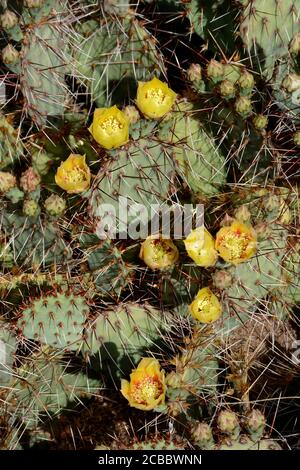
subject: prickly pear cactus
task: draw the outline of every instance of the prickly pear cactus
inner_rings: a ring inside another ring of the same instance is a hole
[[[183,413],[190,415],[199,416],[199,405],[209,399],[212,407],[215,399],[215,389],[218,380],[219,366],[217,358],[217,351],[206,337],[201,335],[201,331],[196,330],[191,338],[187,338],[185,347],[180,354],[172,360],[172,364],[175,365],[175,370],[171,371],[167,376],[168,392],[168,412],[172,415],[177,416]]]
[[[89,307],[84,298],[80,296],[61,294],[54,295],[46,295],[34,300],[23,309],[19,316],[17,323],[17,328],[23,336],[30,340],[34,340],[53,347],[74,350],[78,349],[82,339],[84,326],[89,314]]]
[[[17,344],[15,336],[9,331],[5,322],[1,322],[0,327],[0,382],[2,387],[9,383],[11,374],[11,368],[14,362],[14,355],[17,348]]]
[[[182,450],[186,449],[188,445],[186,441],[178,436],[168,436],[170,435],[163,436],[159,436],[148,437],[148,439],[143,441],[136,442],[132,442],[129,446],[126,447],[127,450],[135,450],[150,451],[152,450],[165,451],[172,450],[170,451]],[[112,444],[112,449],[119,449],[119,450],[123,448],[122,444],[117,442]],[[94,449],[97,450],[97,447]]]
[[[52,416],[58,415],[65,408],[73,403],[76,404],[85,397],[89,397],[98,392],[100,385],[99,380],[91,379],[79,370],[68,371],[68,363],[61,362],[53,357],[42,354],[34,355],[24,362],[16,371],[16,376],[11,383],[11,390],[7,398],[7,400],[11,407],[15,408],[15,412],[29,428],[36,428],[39,422],[42,418],[46,419]]]
[[[148,304],[140,305],[128,302],[128,303],[107,309],[100,313],[96,319],[88,325],[85,331],[86,337],[83,345],[82,352],[95,355],[95,368],[100,360],[102,368],[116,369],[116,375],[125,375],[127,371],[131,369],[133,364],[137,362],[145,353],[149,354],[151,350],[155,351],[164,340],[168,342],[168,334],[172,327],[171,318],[167,312],[161,312]]]
[[[0,8],[0,449],[91,450],[265,450],[297,448],[300,432],[297,419],[299,391],[299,253],[300,43],[299,2],[295,0],[147,0],[136,2],[77,0],[2,0]]]
[[[78,70],[79,79],[89,88],[93,99],[98,107],[115,103],[118,97],[122,95],[124,89],[129,89],[134,96],[136,88],[136,81],[145,79],[151,73],[160,75],[164,73],[164,64],[157,48],[155,39],[137,19],[129,11],[125,16],[121,17],[116,21],[108,16],[98,21],[90,20],[78,26],[79,39],[78,46],[75,50],[75,58]]]
[[[201,125],[201,121],[190,103],[183,103],[178,105],[173,119],[166,120],[161,132],[161,137],[166,139],[167,143],[172,145],[171,150],[177,164],[180,175],[194,193],[199,193],[206,196],[211,196],[219,192],[226,179],[225,159],[212,136],[208,135]]]
[[[265,418],[262,413],[254,408],[244,419],[243,423],[246,429],[246,434],[240,433],[240,426],[238,417],[232,410],[224,410],[220,411],[217,420],[217,435],[220,441],[216,442],[213,438],[213,427],[203,422],[195,423],[192,429],[191,434],[195,445],[203,449],[216,450],[283,450],[278,441],[270,439],[264,437],[265,425]]]
[[[240,1],[242,10],[241,12],[240,33],[245,48],[250,57],[254,52],[254,60],[257,61],[262,72],[266,72],[267,76],[270,78],[277,59],[287,55],[289,43],[300,31],[299,14],[299,5],[296,1],[258,0],[253,1]],[[286,34],[281,34],[282,30]]]
[[[4,63],[19,77],[20,89],[24,99],[24,109],[32,118],[37,125],[44,125],[49,119],[60,118],[63,114],[68,94],[64,76],[68,73],[69,53],[68,47],[70,39],[68,25],[72,18],[68,11],[66,0],[53,0],[34,4],[24,2],[23,9],[17,13],[6,9],[1,17],[2,25],[7,35],[8,41],[16,41],[19,46],[19,50],[9,42],[2,54]],[[13,49],[11,53],[7,52],[9,47]],[[15,57],[12,56],[15,50]]]
[[[55,262],[62,262],[70,257],[71,252],[67,244],[60,235],[60,230],[59,225],[48,220],[41,221],[39,213],[19,214],[15,212],[2,211],[1,230],[8,239],[8,244],[11,248],[15,265],[22,265],[33,266],[46,265]]]
[[[16,160],[22,156],[23,150],[22,143],[17,131],[13,126],[8,116],[7,119],[4,115],[0,114],[0,168],[1,170],[11,165]]]
[[[173,180],[175,179],[175,173],[174,162],[168,154],[166,147],[155,139],[145,139],[147,138],[131,142],[126,149],[113,151],[104,168],[101,169],[92,188],[89,200],[89,204],[91,208],[91,214],[96,217],[102,218],[101,208],[105,208],[104,204],[111,205],[115,208],[120,228],[116,227],[117,231],[122,230],[122,224],[126,226],[126,222],[121,215],[127,210],[124,206],[124,199],[129,206],[133,206],[132,210],[132,214],[128,221],[135,220],[138,215],[142,222],[147,223],[151,216],[150,212],[152,207],[163,203],[168,200],[172,193]],[[134,207],[139,204],[147,209],[144,214],[138,214]]]

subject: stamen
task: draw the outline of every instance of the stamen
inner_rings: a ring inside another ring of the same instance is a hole
[[[156,400],[162,393],[162,386],[156,378],[150,377],[145,377],[145,378],[136,384],[135,385],[133,393],[132,391],[132,396],[136,402],[142,404],[146,404],[151,400]]]
[[[148,100],[149,98],[152,100],[157,104],[159,105],[163,104],[164,100],[165,100],[166,96],[162,90],[163,89],[158,88],[154,89],[155,88],[152,88],[145,93],[145,96]]]
[[[101,128],[108,134],[110,135],[122,129],[123,129],[124,126],[123,125],[119,120],[114,117],[110,117],[106,119],[101,123]]]

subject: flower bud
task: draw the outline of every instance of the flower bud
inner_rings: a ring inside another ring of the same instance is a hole
[[[248,222],[251,218],[251,214],[247,206],[246,205],[242,205],[242,206],[235,210],[234,215],[235,219],[240,221],[243,222]]]
[[[292,93],[300,88],[300,75],[296,74],[289,74],[283,79],[282,83],[282,86],[288,93]]]
[[[202,449],[207,450],[211,450],[214,446],[214,441],[211,427],[206,423],[202,422],[193,425],[191,431],[191,436],[195,444]]]
[[[202,323],[210,323],[214,322],[220,318],[222,311],[222,307],[218,299],[208,287],[204,288],[200,289],[193,302],[190,304],[189,309],[194,319]]]
[[[22,174],[20,180],[20,185],[22,189],[26,192],[32,192],[36,190],[39,185],[41,181],[40,175],[37,173],[35,171],[32,167],[30,167],[23,173]]]
[[[293,137],[293,141],[296,146],[300,147],[300,131],[298,131],[294,133]]]
[[[240,429],[239,422],[237,416],[233,411],[227,410],[223,410],[219,413],[217,421],[220,431],[234,438],[237,438],[239,434]]]
[[[292,39],[290,42],[289,47],[289,51],[291,54],[298,55],[300,52],[300,33],[297,33]]]
[[[139,112],[135,106],[133,106],[127,105],[123,110],[123,112],[127,118],[130,124],[134,124],[140,120],[140,116]]]
[[[33,200],[28,199],[24,201],[23,206],[23,213],[24,215],[29,217],[33,217],[37,216],[40,212],[40,208],[37,202]]]
[[[247,430],[250,434],[254,434],[257,437],[263,436],[262,435],[264,431],[266,423],[266,421],[265,417],[261,411],[257,409],[252,409],[248,415],[246,416],[245,425]]]
[[[192,64],[191,64],[186,73],[187,73],[187,77],[189,81],[193,82],[202,80],[202,70],[200,64],[194,63]]]
[[[223,80],[225,69],[223,64],[213,59],[208,63],[206,71],[207,71],[207,77],[211,79],[214,83],[216,83],[222,80]]]
[[[251,115],[252,109],[251,100],[245,96],[240,96],[235,102],[234,106],[237,113],[241,115],[243,117],[247,117],[250,113]]]
[[[66,206],[66,201],[61,197],[55,194],[51,194],[45,201],[44,205],[45,207],[46,212],[50,215],[54,217],[61,216],[65,212]]]
[[[24,0],[24,6],[28,8],[37,8],[41,7],[44,3],[45,0]]]
[[[235,96],[235,92],[236,92],[234,83],[233,83],[229,80],[226,79],[221,82],[219,86],[219,90],[222,97],[222,98],[227,99],[231,99]]]
[[[2,58],[4,63],[8,65],[12,65],[17,63],[19,61],[20,55],[16,48],[11,44],[8,44],[2,51]]]
[[[10,29],[14,27],[18,24],[18,17],[13,11],[7,10],[0,16],[0,23],[2,27],[6,29]]]
[[[12,189],[12,188],[16,186],[16,179],[14,175],[10,173],[6,172],[0,171],[0,193],[5,193]]]
[[[250,94],[253,89],[255,84],[254,77],[252,74],[245,70],[245,71],[242,72],[240,77],[237,82],[238,85],[242,94]]]
[[[212,275],[214,285],[219,289],[225,289],[231,286],[233,281],[231,274],[225,270],[218,270]]]
[[[267,127],[268,123],[268,118],[262,114],[258,114],[253,117],[253,123],[254,127],[258,130],[263,130]]]

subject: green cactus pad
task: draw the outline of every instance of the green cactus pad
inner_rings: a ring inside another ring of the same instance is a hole
[[[225,271],[231,275],[231,285],[225,288],[222,295],[223,313],[220,319],[214,324],[214,328],[223,339],[227,337],[236,328],[237,328],[247,321],[256,310],[264,310],[269,305],[266,301],[267,297],[273,293],[280,292],[284,287],[285,283],[282,277],[282,262],[285,256],[287,249],[287,231],[277,224],[272,224],[272,232],[269,238],[258,242],[258,250],[255,256],[248,261],[228,268]],[[274,308],[273,313],[279,312],[283,313],[283,309],[275,310]]]
[[[28,339],[34,340],[51,346],[55,348],[63,349],[76,350],[79,348],[82,338],[85,323],[89,314],[89,307],[86,302],[84,297],[73,295],[75,294],[58,294],[56,295],[47,295],[34,300],[20,313],[17,324],[18,330]]]
[[[164,67],[151,34],[133,17],[128,16],[117,21],[106,18],[98,23],[94,19],[80,25],[78,31],[81,35],[75,57],[77,65],[78,77],[89,87],[93,99],[99,107],[107,106],[123,100],[124,94],[130,92],[133,99],[135,96],[137,80],[148,80],[152,73],[160,74],[164,72]]]
[[[179,412],[186,411],[188,415],[194,412],[193,406],[200,405],[209,399],[209,406],[213,405],[216,395],[219,370],[219,363],[217,357],[217,351],[210,340],[207,341],[205,332],[201,329],[195,328],[191,340],[188,340],[180,355],[176,359],[172,361],[176,366],[175,370],[169,373],[166,378],[169,411],[172,415],[175,409],[175,415]]]
[[[14,255],[14,261],[15,265],[25,265],[30,267],[34,265],[48,265],[54,262],[59,263],[63,263],[71,257],[72,252],[63,239],[61,231],[57,223],[49,222],[38,217],[26,217],[19,215],[17,211],[12,211],[8,208],[2,212],[1,225],[1,231],[6,235],[7,243],[11,248]]]
[[[49,118],[58,118],[63,115],[67,92],[67,90],[64,79],[67,72],[66,65],[67,60],[65,54],[65,41],[60,31],[54,26],[45,24],[40,26],[35,29],[34,34],[29,33],[23,51],[22,69],[21,71],[20,80],[22,91],[26,101],[26,107],[29,114],[37,124],[42,125],[46,123]]]
[[[275,67],[272,79],[272,85],[275,102],[279,108],[291,118],[297,118],[300,113],[300,75],[295,73],[295,68],[293,64],[286,60],[283,60]]]
[[[7,166],[11,165],[21,157],[23,153],[23,148],[22,143],[17,131],[14,128],[8,119],[0,113],[0,170],[7,167]]]
[[[124,148],[110,152],[110,157],[101,169],[96,178],[93,186],[88,194],[91,216],[101,218],[99,211],[104,203],[112,206],[115,210],[117,222],[117,227],[122,221],[127,231],[126,219],[124,217],[124,211],[120,206],[120,197],[127,198],[128,206],[133,207],[133,212],[131,216],[127,211],[128,218],[128,222],[133,222],[137,220],[146,224],[154,215],[151,211],[152,207],[156,204],[161,204],[167,201],[172,192],[172,186],[175,176],[175,170],[173,162],[171,158],[168,154],[168,149],[161,143],[157,139],[141,139],[131,142]],[[142,204],[146,210],[145,214],[140,214],[135,211],[136,204]],[[123,231],[117,228],[117,233]]]
[[[187,448],[187,444],[188,443],[176,436],[172,436],[172,438],[167,439],[154,437],[153,439],[149,438],[147,440],[134,443],[129,447],[126,448],[129,450],[144,450],[149,451],[153,450],[158,451],[162,450],[164,451],[169,450],[173,451],[178,450],[183,450]]]
[[[222,451],[231,450],[245,450],[247,451],[252,450],[256,451],[261,450],[282,450],[282,449],[278,442],[270,439],[263,439],[258,442],[253,442],[249,437],[245,435],[241,435],[239,439],[235,441],[227,440],[223,443],[217,446],[215,450],[224,450]]]
[[[219,192],[226,179],[225,159],[213,138],[209,136],[201,124],[196,112],[191,104],[182,102],[178,106],[173,115],[163,121],[160,137],[172,145],[169,150],[178,165],[179,174],[189,187],[196,193],[206,196],[211,196]]]
[[[260,71],[265,73],[268,78],[271,78],[275,62],[280,58],[288,54],[288,48],[290,41],[296,33],[300,32],[300,26],[299,17],[300,11],[299,2],[292,0],[249,0],[243,2],[242,18],[240,25],[240,34],[245,46],[246,52],[252,60],[256,61]]]
[[[14,413],[25,423],[27,428],[36,428],[42,419],[52,418],[60,414],[63,410],[67,408],[71,409],[80,404],[85,397],[89,398],[97,393],[101,385],[100,381],[96,379],[91,379],[79,369],[69,370],[69,364],[60,360],[54,356],[43,355],[34,355],[24,360],[23,365],[16,370],[15,379],[7,401],[15,402]]]
[[[0,388],[6,385],[11,381],[12,371],[11,367],[12,367],[14,360],[14,355],[17,348],[17,344],[15,336],[9,331],[7,327],[8,325],[1,321],[0,324]]]
[[[191,24],[190,28],[191,32],[194,32],[207,41],[209,41],[210,47],[219,51],[219,48],[232,50],[234,47],[234,39],[231,33],[234,29],[234,16],[235,12],[233,6],[229,0],[214,0],[208,3],[204,0],[191,0],[184,3],[185,13]],[[174,3],[178,5],[178,1]]]
[[[100,295],[108,295],[114,297],[119,297],[124,288],[129,285],[134,274],[134,266],[131,264],[124,261],[121,252],[117,246],[115,246],[111,240],[100,241],[96,235],[88,234],[80,234],[79,240],[80,240],[81,249],[85,252],[88,264],[94,280],[97,291]]]
[[[300,281],[299,283],[300,275],[300,256],[299,243],[291,246],[284,259],[282,265],[282,292],[285,303],[294,304],[300,304]]]
[[[94,354],[99,355],[101,367],[108,367],[112,370],[117,368],[123,376],[148,352],[158,347],[160,342],[163,342],[166,338],[166,333],[171,330],[172,325],[170,315],[166,312],[162,312],[147,304],[140,305],[132,302],[128,302],[103,311],[86,329],[86,337],[82,349],[83,353]]]

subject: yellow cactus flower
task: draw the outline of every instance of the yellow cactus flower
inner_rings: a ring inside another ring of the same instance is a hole
[[[198,227],[190,233],[184,241],[185,247],[188,254],[193,261],[199,266],[203,267],[207,267],[214,266],[216,262],[218,257],[218,253],[215,249],[215,241],[211,234],[207,230],[207,229],[202,227]]]
[[[234,220],[230,226],[222,227],[216,235],[216,248],[221,256],[225,261],[236,265],[246,261],[252,257],[256,253],[257,245],[257,238],[254,229],[250,226],[236,220]]]
[[[136,102],[137,106],[142,113],[147,117],[153,119],[157,119],[162,117],[170,111],[175,101],[176,97],[176,93],[170,89],[166,83],[162,82],[158,78],[154,78],[148,82],[139,82],[138,87]]]
[[[129,138],[129,120],[125,114],[115,106],[108,108],[99,108],[95,110],[92,124],[89,129],[89,130],[96,142],[106,149],[118,148],[128,142]]]
[[[218,299],[214,293],[207,287],[200,289],[193,302],[189,306],[190,311],[193,317],[197,320],[202,323],[211,323],[216,321],[221,315],[222,311],[222,307]]]
[[[147,237],[141,245],[139,256],[145,263],[149,268],[153,269],[163,269],[171,266],[175,264],[179,257],[179,252],[177,248],[173,242],[169,239],[165,239],[157,235],[152,235]]]
[[[128,401],[130,406],[138,409],[147,411],[152,410],[158,406],[165,404],[165,394],[166,392],[165,377],[164,371],[160,369],[160,365],[158,360],[151,358],[143,358],[138,365],[137,369],[133,370],[130,376],[130,382],[123,379],[121,381],[121,393]]]
[[[70,194],[78,194],[90,188],[90,184],[91,176],[90,170],[85,160],[85,155],[71,154],[58,168],[55,177],[55,181],[57,185],[66,191]]]

